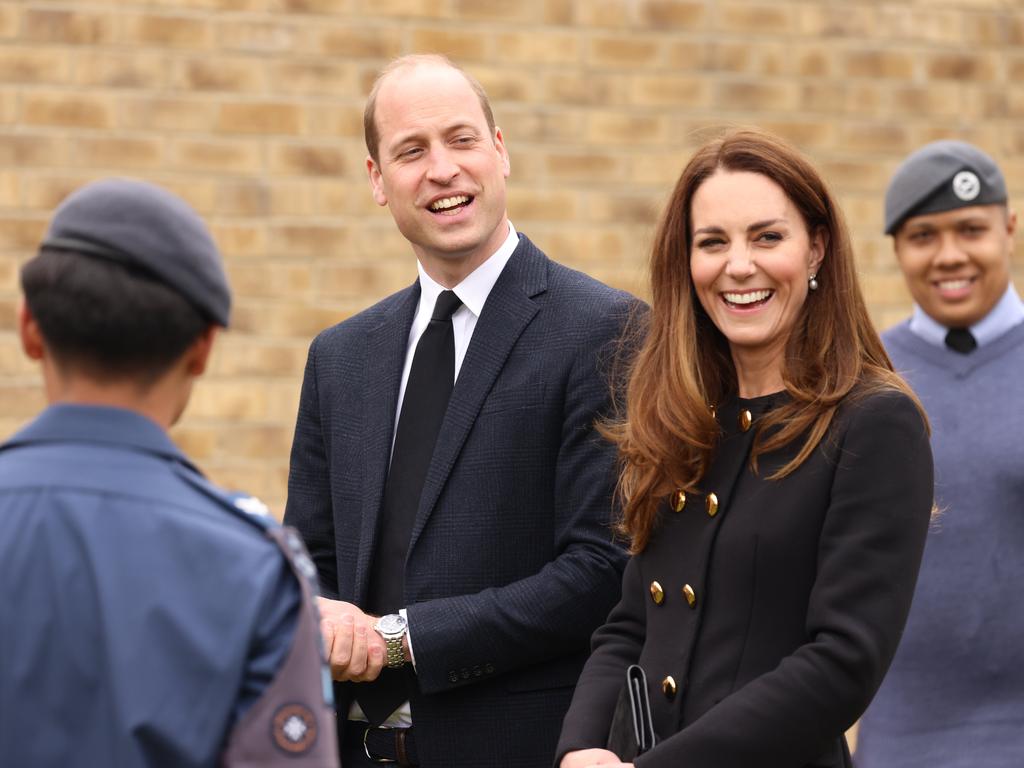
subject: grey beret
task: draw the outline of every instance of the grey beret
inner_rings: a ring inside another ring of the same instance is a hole
[[[66,198],[56,211],[40,247],[74,251],[83,255],[106,259],[139,269],[157,281],[173,289],[189,301],[214,323],[227,327],[230,315],[231,297],[221,258],[212,237],[198,214],[180,198],[153,184],[130,179],[105,179],[85,185]]]
[[[926,145],[908,156],[895,171],[885,194],[885,234],[893,234],[905,220],[913,216],[946,211],[968,206],[1004,203],[1008,200],[1004,176],[993,159],[975,146],[961,141],[941,140]]]

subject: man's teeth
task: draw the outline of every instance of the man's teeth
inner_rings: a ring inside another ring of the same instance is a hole
[[[738,293],[733,293],[727,292],[723,294],[726,301],[732,304],[746,305],[762,301],[766,299],[771,295],[772,291],[768,290],[761,290],[752,292]]]
[[[434,202],[429,207],[431,211],[442,211],[447,210],[468,202],[469,201],[469,197],[465,195],[460,195],[458,196],[444,198]]]
[[[970,279],[959,279],[955,280],[938,281],[938,286],[940,290],[956,290],[964,288],[970,285],[971,281]]]

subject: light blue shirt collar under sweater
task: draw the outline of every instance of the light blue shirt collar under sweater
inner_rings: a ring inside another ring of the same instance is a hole
[[[1011,282],[1003,296],[991,311],[977,323],[968,327],[980,347],[984,347],[1024,321],[1024,305]],[[909,324],[909,330],[922,339],[938,347],[945,347],[945,338],[949,329],[930,317],[925,311],[915,304]]]

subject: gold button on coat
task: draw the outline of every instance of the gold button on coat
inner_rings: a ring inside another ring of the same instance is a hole
[[[653,581],[650,586],[650,594],[655,604],[660,605],[664,602],[664,592],[662,587],[658,581]]]
[[[665,696],[671,701],[675,696],[677,691],[677,686],[673,677],[670,675],[665,677],[662,683],[662,689]]]
[[[696,608],[697,598],[695,592],[689,584],[685,584],[682,589],[682,592],[690,608]]]
[[[706,498],[706,512],[710,517],[714,517],[718,511],[718,499],[716,493],[709,493]]]
[[[740,429],[744,432],[748,431],[752,424],[752,413],[748,410],[742,410],[739,414],[739,423]]]
[[[686,498],[686,493],[681,489],[675,492],[672,497],[672,507],[675,512],[681,512],[685,506]]]

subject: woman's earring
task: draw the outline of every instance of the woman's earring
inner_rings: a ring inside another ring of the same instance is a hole
[[[816,278],[816,274],[812,274],[808,281],[808,287],[810,291],[816,291],[819,287],[819,283]]]

